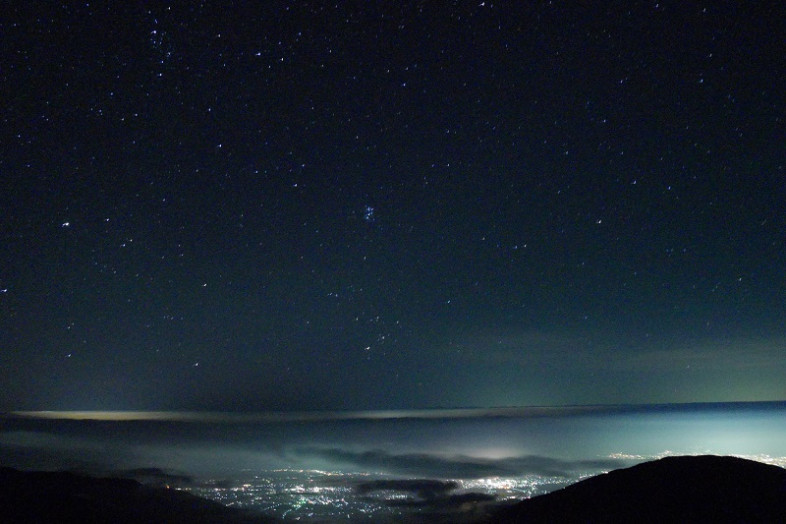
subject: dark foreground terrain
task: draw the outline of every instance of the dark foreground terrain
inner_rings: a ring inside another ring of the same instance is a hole
[[[499,512],[491,522],[554,523],[695,522],[708,523],[741,523],[786,522],[786,469],[734,457],[704,456],[681,456],[664,458],[590,478],[555,492],[520,502]]]
[[[739,523],[786,522],[786,469],[739,458],[711,456],[685,456],[664,458],[590,478],[555,492],[521,502],[498,511],[490,522],[557,523],[694,522]],[[93,478],[68,472],[22,472],[9,468],[0,468],[0,522],[169,523],[236,523],[269,522],[266,518],[246,513],[172,489],[150,487],[129,479]],[[418,522],[431,520],[426,514]],[[444,522],[435,515],[434,520]]]
[[[66,472],[22,472],[9,468],[0,468],[0,521],[11,523],[34,523],[65,522],[134,524],[139,523],[237,523],[268,522],[260,517],[254,517],[223,505],[171,489],[147,487],[134,480],[93,478]]]

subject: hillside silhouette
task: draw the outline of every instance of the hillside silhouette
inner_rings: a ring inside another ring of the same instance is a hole
[[[706,455],[670,457],[614,471],[584,480],[560,490],[517,503],[498,512],[490,521],[496,523],[623,523],[627,522],[742,523],[786,522],[786,469],[736,457]]]
[[[173,489],[149,487],[131,479],[95,478],[68,472],[24,472],[2,466],[0,470],[0,521],[10,523],[56,522],[115,523],[120,524],[155,523],[225,523],[230,524],[269,522],[263,517],[249,514]]]

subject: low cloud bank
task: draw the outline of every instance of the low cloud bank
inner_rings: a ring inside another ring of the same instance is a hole
[[[578,472],[587,471],[594,472],[617,468],[625,463],[612,459],[567,461],[550,457],[532,455],[495,459],[478,458],[461,455],[453,456],[446,456],[431,454],[393,454],[382,450],[362,451],[353,451],[336,448],[312,448],[296,449],[296,455],[315,457],[338,465],[359,467],[371,471],[378,471],[383,473],[448,479],[455,478],[474,479],[488,477],[518,477],[530,475],[545,477],[572,478]]]

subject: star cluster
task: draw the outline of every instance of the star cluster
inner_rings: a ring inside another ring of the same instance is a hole
[[[0,409],[319,409],[762,399],[784,398],[783,377],[786,202],[783,149],[786,67],[780,51],[782,6],[774,4],[644,2],[602,7],[541,1],[506,4],[487,2],[336,4],[277,1],[256,4],[201,2],[185,4],[16,4],[0,22],[3,41],[1,154],[3,227],[0,260]]]

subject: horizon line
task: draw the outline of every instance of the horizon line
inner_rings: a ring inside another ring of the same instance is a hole
[[[207,423],[278,422],[345,420],[383,420],[413,418],[420,419],[498,417],[565,415],[578,415],[605,411],[632,410],[647,408],[669,408],[732,405],[756,405],[784,403],[784,400],[764,400],[760,401],[735,401],[656,403],[563,405],[476,407],[446,408],[442,407],[407,409],[350,410],[244,411],[186,410],[18,410],[2,412],[0,416],[34,419],[62,420],[194,422]]]

